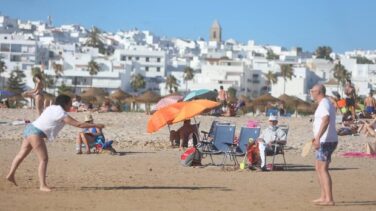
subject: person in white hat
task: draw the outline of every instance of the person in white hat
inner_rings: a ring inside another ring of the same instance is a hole
[[[259,138],[258,137],[258,142],[259,146],[261,163],[260,167],[262,171],[266,170],[266,154],[275,152],[274,151],[274,147],[273,149],[272,144],[274,141],[278,141],[280,143],[286,143],[286,139],[287,137],[286,133],[282,129],[277,126],[278,122],[278,117],[276,116],[270,115],[269,118],[269,126],[263,130]]]
[[[95,142],[97,136],[102,135],[103,135],[101,128],[93,127],[91,128],[86,128],[78,134],[76,144],[76,148],[77,154],[82,154],[82,144],[84,144],[86,149],[86,154],[90,154],[90,144]],[[94,122],[94,120],[91,114],[87,114],[89,115],[86,115],[84,120],[85,122],[93,124]]]

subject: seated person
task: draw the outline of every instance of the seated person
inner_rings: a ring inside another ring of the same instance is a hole
[[[190,120],[186,120],[183,122],[183,126],[178,129],[177,132],[179,135],[179,147],[181,151],[183,148],[188,146],[188,140],[189,140],[191,136],[196,143],[193,144],[196,145],[197,143],[197,139],[196,135],[198,130],[198,125],[194,124],[195,125],[191,125],[191,120],[189,119]],[[196,141],[195,139],[196,137]]]
[[[375,113],[376,100],[373,97],[373,92],[370,92],[368,97],[365,98],[364,103],[365,107],[366,107],[365,111],[366,113],[371,115]]]
[[[100,108],[99,112],[109,112],[111,111],[111,107],[112,107],[110,99],[106,98],[103,103],[101,107]]]
[[[358,131],[359,133],[363,131],[366,136],[369,136],[376,137],[376,116],[375,114],[371,116],[374,118],[371,122],[365,121],[359,121],[360,124],[363,124],[359,127]]]
[[[260,136],[257,140],[258,143],[261,162],[261,170],[266,170],[266,155],[274,152],[274,148],[272,144],[275,142],[282,144],[285,144],[287,136],[285,132],[281,128],[277,126],[278,122],[278,120],[277,116],[274,116],[270,115],[269,118],[269,126],[263,130]]]
[[[87,110],[87,106],[81,101],[81,97],[78,95],[77,95],[73,98],[72,103],[72,107],[78,112],[82,111],[86,111]]]
[[[102,130],[99,128],[86,128],[78,134],[77,139],[76,146],[77,154],[82,154],[82,144],[84,144],[86,148],[86,153],[89,154],[90,154],[90,145],[91,145],[95,143],[98,136],[102,135],[103,136]],[[92,123],[94,122],[93,118],[91,114],[89,114],[85,116],[85,122]]]
[[[236,113],[234,105],[230,103],[229,104],[228,102],[226,111],[223,115],[223,116],[230,117],[236,116]]]

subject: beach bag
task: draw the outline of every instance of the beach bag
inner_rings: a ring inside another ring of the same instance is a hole
[[[366,153],[369,154],[376,154],[376,142],[368,142],[366,145]]]
[[[192,148],[188,148],[181,156],[181,164],[186,167],[191,166],[201,165],[201,153],[194,147],[190,147]]]

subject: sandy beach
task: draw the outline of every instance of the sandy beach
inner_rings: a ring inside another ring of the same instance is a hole
[[[57,140],[47,143],[49,154],[49,161],[47,182],[54,190],[48,194],[38,191],[37,159],[34,153],[27,157],[18,170],[16,176],[18,187],[14,186],[5,180],[10,165],[21,144],[24,125],[8,125],[12,121],[25,118],[31,120],[36,119],[36,112],[28,109],[0,109],[0,116],[0,199],[0,210],[150,210],[315,210],[319,209],[342,210],[376,210],[376,204],[376,164],[376,159],[368,158],[346,158],[340,155],[345,152],[365,152],[365,142],[373,140],[364,136],[339,136],[339,145],[333,156],[331,167],[336,207],[319,207],[309,202],[320,195],[313,164],[315,159],[313,153],[304,158],[300,156],[302,145],[312,137],[312,124],[309,117],[280,118],[280,124],[289,124],[288,147],[286,158],[289,168],[283,171],[259,172],[229,168],[223,170],[217,166],[204,166],[209,162],[209,158],[202,159],[203,167],[184,167],[179,164],[181,151],[170,146],[167,126],[154,134],[146,133],[146,124],[149,116],[142,113],[93,113],[95,122],[106,124],[104,131],[106,138],[114,140],[114,148],[121,154],[117,155],[103,154],[75,155],[75,138],[79,129],[67,125],[60,133]],[[260,121],[265,127],[267,118],[246,116],[236,117],[224,117],[200,116],[196,120],[200,123],[200,130],[208,130],[212,121],[217,120],[236,124],[237,128],[236,134],[239,135],[240,127],[245,126],[248,120],[253,119]],[[69,113],[75,118],[83,120],[86,113]],[[277,163],[282,163],[282,156],[277,156]],[[216,156],[215,159],[218,163],[223,156]],[[171,128],[181,127],[180,122]],[[268,156],[268,163],[272,161]]]

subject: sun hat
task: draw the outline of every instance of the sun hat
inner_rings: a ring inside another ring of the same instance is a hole
[[[89,114],[85,116],[85,120],[84,121],[86,122],[93,121],[93,118],[91,114]]]
[[[271,115],[269,117],[269,121],[278,121],[278,120],[277,116]]]

